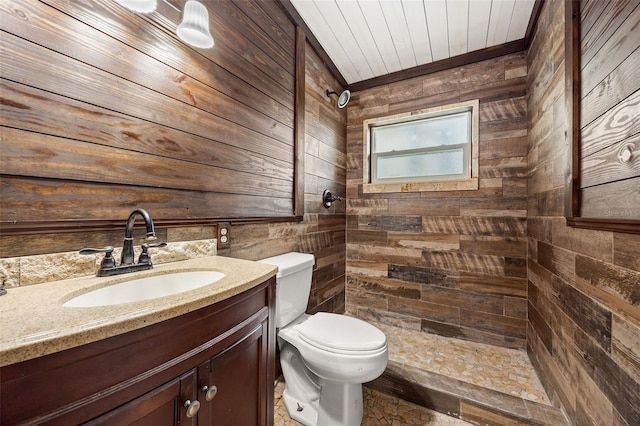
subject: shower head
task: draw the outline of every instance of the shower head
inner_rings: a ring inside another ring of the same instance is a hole
[[[329,97],[333,94],[339,97],[338,99],[338,103],[337,104],[339,108],[343,108],[347,105],[349,101],[351,96],[351,92],[349,90],[345,90],[338,96],[338,95],[338,93],[334,91],[332,91],[326,90],[326,94],[328,98]]]

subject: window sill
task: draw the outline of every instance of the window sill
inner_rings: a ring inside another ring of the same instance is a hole
[[[463,180],[449,181],[418,182],[402,183],[395,183],[373,184],[365,183],[363,186],[363,193],[370,193],[425,192],[454,191],[459,191],[478,190],[480,185],[477,177]]]

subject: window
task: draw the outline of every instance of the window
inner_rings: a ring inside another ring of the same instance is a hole
[[[477,112],[478,100],[471,102],[387,117],[370,120],[366,120],[364,124],[367,165],[365,175],[365,192],[396,192],[467,189],[477,189],[477,140],[478,126]]]

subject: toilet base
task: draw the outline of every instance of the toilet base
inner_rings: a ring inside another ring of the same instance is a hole
[[[361,383],[339,383],[318,378],[307,368],[299,352],[294,346],[279,338],[281,364],[285,381],[285,389],[283,393],[283,400],[290,417],[306,426],[359,426],[362,420],[363,412],[362,387]]]
[[[361,425],[363,414],[362,384],[329,383],[325,382],[321,386],[320,404],[319,405],[317,426],[357,426]]]
[[[291,395],[286,388],[286,382],[285,385],[285,389],[282,397],[289,416],[294,420],[306,426],[314,426],[317,424],[318,410],[317,412],[318,405],[317,400],[309,403],[303,403]]]
[[[285,389],[283,392],[283,400],[290,417],[306,426],[315,426],[317,422],[318,410],[318,402],[320,398],[320,389],[317,379],[306,367],[299,352],[295,347],[278,337],[278,342],[281,349],[280,358],[282,368],[285,381]]]
[[[360,426],[362,421],[363,414],[362,384],[322,383],[321,388],[320,401],[314,401],[310,403],[305,403],[298,400],[287,391],[285,381],[285,389],[283,393],[283,399],[290,417],[306,426]]]

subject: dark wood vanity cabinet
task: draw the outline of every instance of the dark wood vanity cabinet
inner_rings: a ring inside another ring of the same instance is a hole
[[[196,425],[198,419],[197,415],[189,417],[184,403],[193,404],[196,387],[196,370],[191,370],[183,375],[133,400],[128,403],[84,424],[103,425],[170,426],[175,425]]]
[[[201,408],[198,414],[200,425],[255,425],[264,424],[260,419],[260,402],[261,396],[259,390],[266,385],[264,376],[256,373],[260,364],[262,331],[259,327],[232,346],[201,365],[198,369],[199,389],[203,392]],[[205,394],[204,385],[208,388],[215,386],[215,396],[208,402]],[[273,388],[273,380],[269,387]]]
[[[249,426],[273,424],[273,403],[275,332],[272,322],[276,281],[272,278],[265,283],[218,303],[150,326],[107,339],[39,358],[3,367],[0,371],[1,425],[19,424],[166,425],[216,425]],[[192,416],[187,416],[190,407]]]

